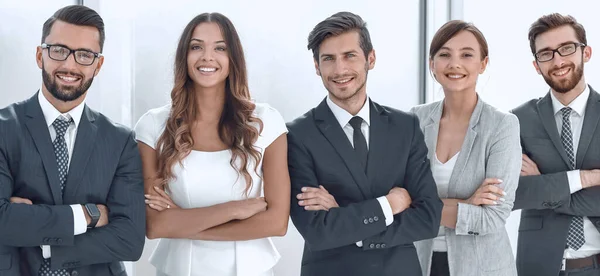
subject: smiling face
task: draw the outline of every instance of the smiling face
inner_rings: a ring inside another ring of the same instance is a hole
[[[544,62],[532,61],[537,72],[542,75],[547,84],[556,92],[561,93],[567,93],[573,90],[583,91],[585,85],[585,81],[583,77],[583,73],[584,63],[590,60],[591,56],[591,47],[587,46],[583,47],[578,46],[576,50],[573,54],[564,57],[555,52],[552,60]],[[565,25],[540,34],[537,36],[535,41],[536,53],[546,50],[554,50],[564,45],[571,43],[579,43],[574,29],[570,25]]]
[[[482,58],[481,49],[480,45],[473,33],[466,31],[461,31],[446,42],[442,47],[430,60],[430,67],[436,79],[442,86],[445,93],[459,93],[465,91],[475,91],[478,75],[484,73],[488,61],[488,57]]]
[[[360,46],[359,33],[356,31],[349,31],[339,35],[330,37],[322,41],[319,47],[319,60],[315,62],[316,72],[321,78],[333,101],[348,101],[352,99],[366,95],[366,83],[368,70],[373,69],[375,62],[375,54],[372,50],[366,58]]]
[[[43,89],[48,92],[51,96],[58,100],[66,102],[78,100],[86,93],[102,66],[104,59],[103,55],[98,58],[89,66],[85,66],[77,63],[74,58],[73,54],[69,55],[66,60],[62,61],[53,60],[49,56],[50,49],[44,49],[38,46],[36,54],[36,60],[39,68],[42,69],[43,85]],[[49,34],[45,39],[45,44],[60,45],[73,50],[83,49],[97,53],[100,52],[99,36],[100,36],[98,29],[90,26],[80,26],[57,20],[53,25]]]
[[[225,82],[229,74],[229,56],[226,44],[219,25],[211,22],[212,23],[201,23],[194,29],[190,43],[187,57],[188,75],[193,80],[196,87],[203,88],[225,87]]]

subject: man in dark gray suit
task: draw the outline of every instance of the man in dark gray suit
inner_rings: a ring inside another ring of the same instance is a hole
[[[121,261],[138,261],[143,248],[145,232],[145,213],[141,161],[132,130],[116,124],[85,105],[86,92],[101,68],[105,57],[101,55],[104,39],[104,23],[95,11],[83,6],[69,6],[57,11],[43,26],[42,45],[37,48],[36,60],[42,71],[42,89],[28,100],[10,105],[0,111],[0,275],[18,276],[25,275],[51,276],[56,275],[127,275]]]
[[[390,275],[422,275],[413,241],[436,237],[439,228],[442,206],[430,169],[425,142],[417,117],[370,101],[366,93],[367,72],[375,66],[375,55],[366,25],[359,16],[348,12],[340,12],[319,23],[310,34],[308,48],[313,51],[315,68],[329,94],[319,105],[288,125],[289,169],[292,186],[291,216],[294,224],[306,241],[300,274],[305,276]]]
[[[513,111],[520,119],[523,160],[521,175],[513,209],[522,209],[517,252],[517,266],[519,275],[532,276],[550,276],[563,275],[600,276],[600,166],[600,129],[598,125],[600,118],[600,95],[586,83],[583,73],[584,64],[590,60],[592,52],[587,43],[584,27],[572,17],[555,14],[551,14],[542,17],[533,23],[529,31],[530,46],[535,59],[532,64],[552,89],[545,97],[527,102]]]

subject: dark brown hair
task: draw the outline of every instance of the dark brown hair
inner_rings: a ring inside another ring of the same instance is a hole
[[[247,194],[252,185],[252,179],[247,168],[251,157],[255,161],[254,166],[255,172],[263,155],[253,145],[263,127],[261,120],[253,116],[255,105],[251,101],[248,84],[245,58],[239,36],[231,21],[223,15],[218,13],[203,13],[192,19],[184,29],[177,46],[174,68],[174,86],[171,92],[171,111],[164,130],[158,141],[158,176],[162,179],[164,184],[174,177],[172,169],[174,165],[181,162],[192,150],[194,143],[191,132],[193,121],[197,118],[198,110],[193,81],[188,74],[187,58],[191,39],[195,28],[202,23],[210,22],[219,25],[226,44],[229,58],[230,70],[225,86],[225,103],[219,123],[219,137],[233,151],[230,165],[242,175],[247,183],[245,193]],[[260,130],[253,127],[248,123],[258,123]],[[235,165],[238,158],[240,166]]]
[[[318,62],[319,58],[319,47],[324,40],[332,36],[336,36],[351,31],[358,31],[360,38],[360,46],[366,58],[373,48],[371,41],[369,32],[367,28],[366,22],[363,21],[361,17],[350,12],[338,12],[317,24],[309,34],[307,48],[312,51],[314,60]]]
[[[105,38],[104,21],[97,12],[85,6],[79,5],[71,5],[62,8],[55,12],[43,25],[41,43],[45,43],[45,39],[49,34],[54,23],[58,20],[71,24],[81,26],[89,26],[97,28],[99,32],[99,40],[100,52],[102,52]]]
[[[477,40],[479,44],[481,52],[481,60],[485,59],[489,53],[489,48],[486,40],[484,36],[480,30],[474,25],[461,20],[453,20],[446,23],[437,31],[432,40],[430,47],[429,58],[432,59],[435,55],[443,46],[446,43],[455,36],[462,31],[467,31],[473,34]]]
[[[536,20],[529,28],[528,38],[530,43],[530,47],[533,54],[537,53],[536,52],[535,41],[538,36],[543,33],[553,29],[567,25],[571,26],[575,31],[577,39],[583,44],[587,45],[586,31],[582,25],[573,17],[569,15],[562,15],[558,13],[553,13],[551,14],[545,15]]]

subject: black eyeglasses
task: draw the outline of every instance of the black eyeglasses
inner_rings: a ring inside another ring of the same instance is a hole
[[[74,58],[77,63],[81,65],[88,66],[93,64],[96,58],[102,57],[102,54],[86,50],[72,50],[65,46],[61,45],[55,45],[43,43],[41,46],[42,49],[48,49],[48,53],[50,58],[57,61],[64,61],[73,53]]]
[[[562,46],[556,49],[552,50],[545,50],[534,54],[535,57],[538,62],[546,62],[551,60],[554,58],[554,54],[557,53],[561,56],[563,57],[568,56],[574,54],[577,50],[578,47],[585,47],[586,45],[582,43],[570,43]]]

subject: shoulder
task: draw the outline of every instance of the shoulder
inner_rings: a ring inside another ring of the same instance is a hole
[[[87,119],[94,120],[94,124],[98,127],[98,132],[104,135],[123,137],[127,137],[131,136],[133,132],[132,129],[124,125],[115,122],[103,114],[91,108],[87,106],[82,115],[83,116],[87,116]]]
[[[409,112],[414,114],[421,120],[430,116],[432,112],[436,110],[440,105],[443,101],[437,101],[432,103],[422,104],[418,105],[411,108]]]
[[[259,140],[257,142],[258,145],[264,148],[268,147],[273,141],[283,134],[288,132],[284,120],[279,111],[278,111],[267,103],[255,103],[254,115],[262,121],[262,129]]]
[[[274,119],[278,119],[282,117],[278,110],[273,107],[267,103],[253,103],[255,104],[254,115],[258,118],[264,121],[270,121]]]
[[[543,98],[539,98],[530,100],[520,105],[512,110],[511,109],[511,113],[515,114],[517,117],[522,118],[532,115],[533,113],[537,113],[537,109],[536,104]]]
[[[394,108],[387,106],[381,105],[373,101],[373,105],[371,106],[375,108],[376,114],[380,114],[388,116],[390,119],[390,123],[395,125],[404,126],[407,124],[415,124],[415,121],[418,128],[418,120],[417,116],[413,113],[404,111]],[[373,114],[373,112],[370,113]]]

